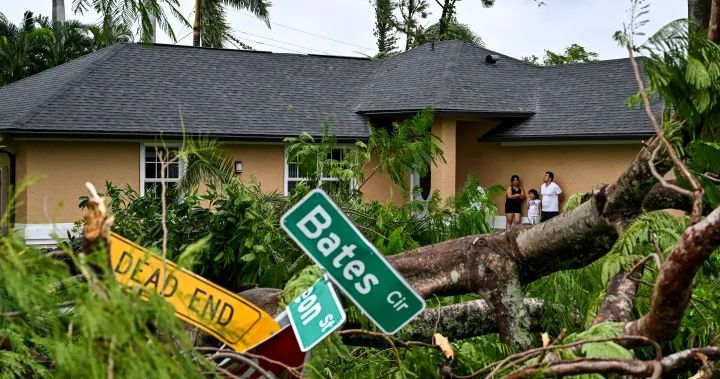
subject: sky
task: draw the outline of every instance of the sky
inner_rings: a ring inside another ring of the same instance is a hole
[[[535,0],[497,0],[493,8],[484,8],[479,0],[460,0],[457,4],[457,17],[460,22],[469,25],[484,41],[487,48],[517,58],[534,55],[542,57],[545,49],[560,53],[568,46],[575,43],[599,54],[600,59],[626,58],[627,54],[611,37],[629,21],[628,11],[632,0],[544,0],[545,5],[538,7]],[[228,19],[236,37],[257,50],[292,53],[326,54],[348,56],[374,55],[377,51],[373,34],[374,11],[370,0],[273,0],[270,14],[271,28],[245,11],[228,10]],[[687,17],[687,0],[649,0],[648,24],[643,29],[649,36],[671,20]],[[50,17],[52,0],[0,0],[0,12],[17,24],[26,9]],[[74,14],[71,9],[74,0],[65,0],[66,18],[91,23],[98,21],[98,14]],[[178,39],[185,37],[177,44],[192,45],[192,37],[188,28],[183,28],[179,21],[173,20],[172,24]],[[429,25],[436,22],[440,15],[440,8],[434,0],[429,0],[432,14],[423,22]],[[189,19],[194,6],[194,0],[179,0],[181,12]],[[158,30],[157,43],[174,43],[170,37]]]

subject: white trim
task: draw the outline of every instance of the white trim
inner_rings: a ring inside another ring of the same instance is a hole
[[[151,142],[140,143],[140,186],[139,190],[140,196],[144,196],[145,187],[145,183],[148,182],[146,176],[145,162],[146,158],[146,147],[151,146],[156,146],[163,147],[163,145],[159,143]],[[186,167],[184,159],[180,158],[179,161],[179,179],[173,179],[165,178],[166,183],[169,182],[178,182],[184,174]],[[178,144],[165,144],[164,147],[169,148],[178,148],[182,147]],[[161,181],[158,179],[156,180],[150,180],[149,182],[155,182],[159,183]]]
[[[623,145],[642,144],[642,140],[591,140],[587,141],[533,141],[511,142],[501,142],[501,146],[506,147],[529,146],[561,146],[584,145]]]
[[[493,227],[493,228],[498,229],[505,230],[506,228],[506,216],[504,215],[500,215],[495,217],[495,221]],[[521,217],[521,223],[524,224],[529,224],[530,222],[528,218],[526,217]]]
[[[71,232],[74,226],[74,223],[57,223],[55,224],[15,224],[14,228],[14,232],[16,236],[24,238],[27,245],[56,246],[57,242],[53,235],[57,235],[60,240],[66,240],[68,232]]]
[[[288,147],[291,145],[286,143],[284,146],[284,158],[283,162],[284,172],[284,195],[287,196],[289,195],[288,186],[288,182],[290,181],[289,174],[288,151]],[[341,144],[336,144],[333,150],[338,149],[351,149],[356,146],[352,144],[340,143]],[[323,174],[321,177],[321,181],[338,181],[338,178],[325,177]],[[353,188],[357,188],[357,182],[354,178],[349,185]],[[302,179],[300,178],[292,178],[295,179]],[[307,180],[306,178],[303,179]],[[299,167],[298,170],[299,173]]]

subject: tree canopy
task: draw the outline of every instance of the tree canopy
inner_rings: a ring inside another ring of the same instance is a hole
[[[540,58],[534,55],[527,57],[522,57],[523,61],[537,65],[541,64],[545,65],[559,65],[573,63],[577,63],[597,61],[599,56],[596,52],[587,51],[584,47],[577,44],[573,44],[565,48],[564,53],[555,53],[545,49],[545,55],[541,63]]]

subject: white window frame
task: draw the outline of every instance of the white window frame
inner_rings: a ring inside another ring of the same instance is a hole
[[[285,196],[289,196],[289,190],[288,185],[290,181],[299,182],[304,181],[308,181],[308,178],[289,178],[289,167],[290,163],[288,161],[288,149],[290,145],[285,144],[284,153],[284,192]],[[351,144],[339,144],[334,147],[334,151],[336,149],[342,150],[355,148],[355,146]],[[321,182],[328,182],[339,181],[339,178],[325,176],[324,172],[321,176]],[[351,189],[356,189],[357,185],[357,181],[353,179],[350,184]]]
[[[142,143],[140,147],[140,195],[145,196],[145,183],[160,183],[162,179],[150,179],[146,178],[146,156],[147,158],[146,149],[148,147],[155,147],[180,150],[181,145],[177,144],[167,144],[163,145],[151,142],[147,143]],[[179,178],[165,178],[165,183],[177,183],[184,176],[186,168],[186,163],[184,159],[180,158],[179,161]]]

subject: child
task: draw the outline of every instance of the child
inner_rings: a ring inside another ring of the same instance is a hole
[[[542,211],[542,207],[538,192],[534,189],[531,189],[528,193],[528,218],[531,224],[538,224],[540,220],[539,219]]]

